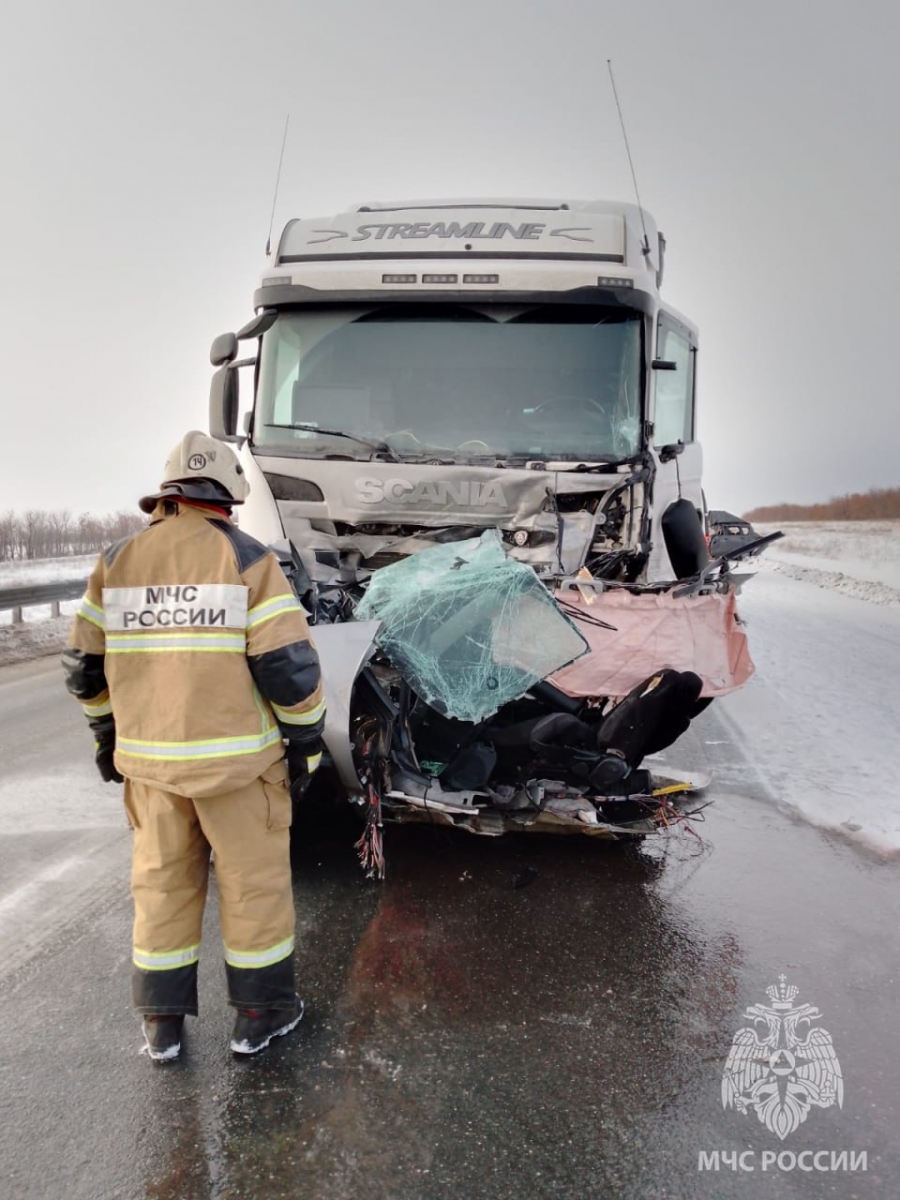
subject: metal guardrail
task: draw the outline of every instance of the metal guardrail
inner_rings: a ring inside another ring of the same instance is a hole
[[[61,580],[43,584],[36,584],[7,588],[0,588],[0,611],[13,611],[13,623],[21,623],[23,608],[50,603],[52,607],[52,616],[59,616],[59,603],[64,600],[79,599],[86,589],[87,577],[77,579]]]

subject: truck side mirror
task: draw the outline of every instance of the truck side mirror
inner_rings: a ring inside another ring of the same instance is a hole
[[[213,341],[210,350],[210,361],[212,365],[217,367],[234,360],[238,351],[238,339],[236,333],[231,332],[218,335]]]
[[[212,437],[222,441],[238,441],[242,439],[236,434],[239,400],[239,383],[237,370],[229,363],[225,363],[212,375],[209,398],[209,430]]]

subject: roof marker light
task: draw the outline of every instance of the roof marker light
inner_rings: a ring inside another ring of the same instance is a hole
[[[456,284],[458,281],[458,274],[423,274],[422,279],[422,284]]]
[[[633,288],[634,284],[633,280],[629,278],[617,277],[599,277],[597,281],[598,286],[603,287],[618,287]]]
[[[417,282],[417,275],[413,274],[382,274],[382,284],[413,284]]]
[[[499,284],[499,276],[496,274],[465,274],[463,277],[463,284]]]

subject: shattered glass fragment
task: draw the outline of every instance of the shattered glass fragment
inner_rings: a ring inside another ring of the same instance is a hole
[[[506,556],[497,530],[489,530],[479,538],[434,547],[374,572],[368,588],[355,613],[356,619],[382,621],[375,640],[414,690],[436,711],[461,720],[479,722],[527,692],[532,685],[587,652],[586,642],[530,568]]]

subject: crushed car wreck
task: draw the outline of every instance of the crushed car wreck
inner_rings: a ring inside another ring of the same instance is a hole
[[[237,334],[224,334],[213,343],[210,431],[238,443],[252,492],[241,518],[244,528],[275,548],[311,619],[329,701],[325,740],[339,782],[368,815],[359,850],[368,870],[382,873],[382,819],[437,821],[483,834],[550,829],[616,837],[651,832],[675,813],[671,797],[703,785],[701,774],[651,777],[642,761],[672,743],[710,699],[741,686],[753,671],[736,606],[740,552],[709,558],[695,414],[696,329],[659,298],[665,244],[648,215],[632,205],[603,202],[480,201],[365,206],[323,221],[289,221],[254,298],[257,315]],[[254,394],[239,434],[238,367],[254,366]],[[450,217],[454,228],[482,230],[475,242],[442,234]],[[256,357],[238,360],[239,342],[257,342]],[[528,239],[502,236],[528,219]]]

